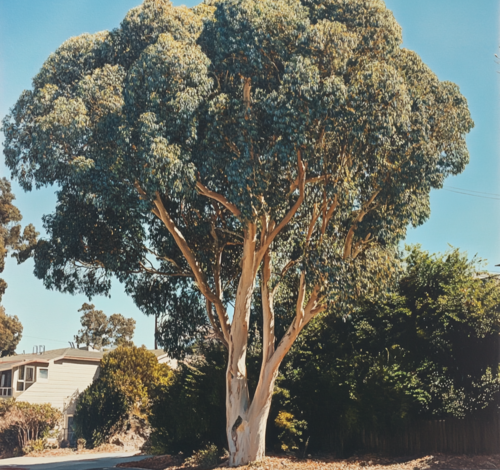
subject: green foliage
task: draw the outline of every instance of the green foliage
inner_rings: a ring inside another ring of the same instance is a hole
[[[83,391],[79,399],[76,409],[76,413],[74,417],[74,426],[76,435],[85,439],[89,446],[94,447],[105,443],[108,438],[121,423],[121,421],[126,419],[129,406],[123,393],[116,384],[103,381],[98,379]]]
[[[74,337],[77,344],[83,344],[98,349],[108,346],[133,346],[132,338],[134,333],[136,321],[132,318],[125,319],[122,314],[113,314],[108,318],[104,312],[100,310],[96,310],[93,304],[84,303],[78,311],[83,312],[80,320],[82,327],[78,334]]]
[[[210,345],[200,345],[194,356],[179,364],[179,368],[174,373],[172,384],[162,385],[155,390],[150,421],[152,428],[152,433],[151,437],[155,453],[176,453],[180,451],[188,453],[213,443],[220,448],[226,446],[225,425],[225,368],[226,356],[225,352],[220,346]]]
[[[287,411],[307,420],[312,448],[331,450],[333,441],[338,450],[363,430],[379,433],[394,433],[408,421],[429,418],[463,417],[491,406],[500,389],[500,371],[497,351],[500,328],[500,286],[497,280],[482,273],[477,259],[468,260],[466,254],[454,250],[442,255],[430,255],[417,247],[410,248],[404,260],[405,267],[395,292],[374,298],[365,298],[354,311],[345,312],[344,316],[326,315],[311,324],[283,366],[273,409]]]
[[[172,372],[167,365],[158,363],[156,356],[144,347],[125,347],[121,346],[110,352],[105,354],[100,364],[100,376],[82,394],[78,402],[74,422],[77,435],[86,440],[87,444],[93,447],[104,443],[132,415],[147,419],[151,410],[151,394],[153,389],[162,386],[167,386],[171,379]]]
[[[192,456],[185,460],[184,465],[191,467],[197,467],[203,469],[207,469],[216,466],[219,462],[218,456],[219,452],[217,446],[213,444],[209,444],[204,448],[194,452]]]
[[[5,259],[9,251],[12,251],[12,256],[21,262],[30,256],[35,246],[38,234],[32,224],[25,227],[21,234],[21,225],[18,223],[22,220],[22,216],[18,208],[12,203],[15,198],[11,191],[11,183],[5,178],[0,178],[0,273],[4,272],[5,264]],[[0,301],[7,287],[6,282],[0,278]]]
[[[0,357],[9,356],[15,354],[15,350],[21,339],[22,335],[23,327],[17,316],[11,316],[6,314],[3,306],[0,306]]]
[[[61,422],[62,416],[61,412],[49,404],[34,404],[11,399],[7,400],[0,400],[0,442],[2,453],[11,452],[16,448],[28,451],[37,450],[41,445],[43,450],[43,438]]]
[[[465,99],[454,84],[440,81],[415,53],[401,47],[401,29],[382,0],[224,0],[202,4],[194,8],[173,7],[168,0],[148,0],[130,11],[116,30],[70,38],[49,57],[33,81],[33,89],[24,92],[3,123],[6,163],[24,190],[54,184],[58,186],[56,210],[43,218],[47,238],[36,246],[35,273],[50,288],[92,296],[109,292],[112,275],[118,278],[143,312],[162,316],[161,340],[171,353],[181,356],[194,340],[204,337],[208,326],[203,291],[213,300],[223,298],[219,313],[235,298],[237,281],[242,272],[242,241],[253,224],[266,240],[266,226],[292,216],[277,233],[268,255],[272,258],[271,284],[276,285],[285,266],[294,266],[285,273],[295,284],[304,272],[309,290],[316,285],[327,300],[343,309],[360,292],[380,288],[393,270],[391,260],[397,243],[404,238],[408,224],[419,225],[428,218],[430,188],[440,188],[448,175],[461,172],[469,159],[464,137],[473,126]],[[177,234],[181,234],[195,260],[181,252]],[[222,312],[213,327],[217,331],[224,319]],[[225,289],[216,295],[216,285]]]
[[[278,414],[274,421],[275,426],[281,431],[278,437],[280,444],[280,448],[282,451],[289,452],[297,451],[299,449],[299,445],[303,443],[302,435],[307,427],[307,422],[295,419],[294,415],[288,412],[281,410]]]

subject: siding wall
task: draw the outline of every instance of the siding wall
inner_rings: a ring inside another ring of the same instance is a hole
[[[51,362],[48,367],[48,380],[38,381],[33,384],[29,389],[21,393],[17,394],[17,400],[40,404],[45,403],[49,403],[60,410],[65,414],[73,414],[78,396],[84,389],[88,387],[97,376],[99,364],[98,362],[90,363],[73,362],[65,361],[66,362],[59,361],[56,363]]]

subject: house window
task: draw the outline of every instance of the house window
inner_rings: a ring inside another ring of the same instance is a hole
[[[39,369],[38,372],[38,378],[41,379],[48,379],[48,369]]]
[[[27,390],[35,381],[35,368],[28,366],[21,366],[19,369],[17,385],[16,386],[16,390],[20,392]]]
[[[1,372],[0,379],[0,395],[3,396],[11,396],[12,394],[12,388],[11,390],[12,382],[12,370],[7,370],[9,371],[5,371]]]

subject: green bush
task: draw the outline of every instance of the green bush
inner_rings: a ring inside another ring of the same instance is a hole
[[[156,387],[153,395],[152,410],[150,421],[152,428],[151,440],[153,452],[158,454],[183,452],[188,453],[212,443],[221,448],[227,446],[225,430],[225,370],[226,352],[222,347],[216,345],[206,346],[200,345],[195,353],[188,361],[179,363],[179,367],[174,373],[172,384]]]
[[[304,431],[307,427],[306,421],[295,419],[294,415],[285,411],[280,411],[274,421],[275,426],[281,431],[278,436],[280,444],[280,450],[287,452],[293,452],[297,451],[304,441],[303,437]]]
[[[209,444],[204,448],[195,452],[194,452],[192,456],[185,460],[184,465],[191,467],[198,467],[202,469],[206,469],[217,465],[219,461],[218,456],[218,450],[217,446],[213,444]]]
[[[147,421],[151,407],[151,389],[163,385],[167,385],[171,379],[172,373],[169,367],[164,364],[159,364],[155,355],[144,347],[119,347],[105,355],[101,361],[99,378],[90,385],[81,395],[77,405],[74,419],[76,436],[85,439],[87,445],[91,448],[106,442],[112,434],[121,428],[132,414]]]

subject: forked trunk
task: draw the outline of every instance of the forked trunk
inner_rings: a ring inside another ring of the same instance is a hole
[[[229,447],[229,466],[233,467],[247,464],[250,462],[263,460],[265,453],[265,442],[267,421],[269,414],[276,373],[272,373],[268,377],[262,376],[250,405],[249,401],[247,383],[247,378],[234,379],[228,370],[226,406],[227,418],[227,435]]]

